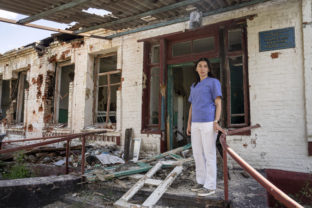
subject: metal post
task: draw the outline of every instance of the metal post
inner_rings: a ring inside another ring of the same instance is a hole
[[[223,170],[224,186],[224,193],[225,201],[228,202],[228,174],[227,157],[227,151],[224,147],[223,152]],[[220,136],[223,137],[226,142],[226,136],[223,134]]]
[[[69,144],[70,140],[68,138],[66,145],[66,172],[64,173],[68,174],[69,172],[68,168],[69,164],[69,153],[70,149]]]
[[[82,138],[82,151],[81,166],[81,174],[83,175],[84,174],[85,166],[85,139],[86,139],[84,135]]]

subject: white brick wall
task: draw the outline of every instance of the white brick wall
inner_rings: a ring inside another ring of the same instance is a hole
[[[302,18],[307,22],[311,22],[311,0],[303,0],[303,7],[298,0],[276,0],[267,2],[250,7],[206,17],[203,20],[203,24],[207,25],[248,15],[257,15],[253,20],[248,20],[248,42],[250,98],[250,110],[251,124],[259,123],[263,127],[251,131],[251,136],[233,136],[227,138],[229,145],[249,163],[256,168],[271,168],[307,172],[312,171],[312,158],[307,156],[307,141],[306,136],[312,134],[312,112],[311,108],[312,98],[311,82],[312,72],[311,68],[312,46],[311,23],[302,29]],[[126,128],[133,128],[134,137],[142,137],[142,148],[149,152],[160,152],[160,135],[141,134],[142,81],[143,71],[143,43],[136,40],[164,34],[183,31],[187,28],[188,22],[184,22],[133,34],[109,40],[86,39],[85,45],[73,50],[68,44],[61,46],[56,46],[49,51],[50,55],[56,54],[60,55],[65,49],[70,49],[71,60],[75,65],[75,77],[74,86],[72,124],[74,130],[78,131],[92,122],[93,59],[95,55],[118,51],[118,68],[122,69],[123,81],[118,103],[118,122],[117,126],[123,135]],[[295,27],[296,48],[264,52],[259,52],[259,45],[258,32],[282,28]],[[36,91],[31,85],[28,101],[28,122],[34,122],[34,128],[39,129],[43,124],[41,115],[32,116],[32,107],[38,109],[39,105],[35,99]],[[37,60],[32,63],[29,79],[51,68],[53,64]],[[279,57],[275,59],[270,58],[272,52],[279,52]],[[4,71],[5,63],[0,61],[0,73]],[[91,90],[91,96],[86,98],[87,89]],[[304,61],[303,59],[302,36],[304,40]],[[301,16],[301,10],[308,15]],[[231,159],[230,164],[236,165]],[[40,64],[46,65],[40,68]],[[121,140],[122,146],[125,141]]]
[[[228,137],[228,144],[252,165],[257,168],[278,168],[282,169],[307,172],[312,171],[312,159],[307,156],[307,143],[305,135],[305,120],[303,76],[301,18],[301,7],[299,2],[295,0],[288,1],[281,0],[273,2],[269,2],[247,8],[208,17],[203,19],[204,25],[253,14],[258,15],[252,20],[248,21],[248,44],[251,121],[252,125],[258,123],[262,125],[261,129],[252,130],[251,136],[238,136]],[[140,134],[141,126],[142,67],[143,50],[142,43],[137,43],[136,40],[162,34],[168,34],[173,32],[182,31],[187,27],[186,22],[129,35],[122,37],[124,45],[123,52],[123,74],[124,80],[122,92],[122,133],[127,128],[134,128],[134,137],[143,137],[143,147],[151,151],[159,148],[160,142],[159,136]],[[258,32],[286,27],[295,27],[296,48],[265,52],[259,52]],[[272,52],[279,52],[279,57],[275,59],[270,58]],[[154,148],[151,144],[157,144]]]

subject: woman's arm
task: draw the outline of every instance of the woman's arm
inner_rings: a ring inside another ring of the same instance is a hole
[[[191,125],[192,111],[192,105],[191,103],[189,110],[188,122],[187,127],[187,131],[186,132],[189,137],[191,134]]]
[[[216,111],[215,114],[215,119],[213,123],[214,130],[216,131],[221,129],[221,128],[218,123],[220,119],[222,106],[221,102],[221,98],[219,95],[215,100]]]

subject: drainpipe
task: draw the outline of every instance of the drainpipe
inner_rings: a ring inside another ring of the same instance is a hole
[[[303,71],[304,95],[305,123],[305,127],[308,146],[308,152],[309,156],[312,156],[312,107],[311,109],[312,103],[312,60],[311,61],[312,53],[312,41],[311,37],[312,33],[312,0],[301,0],[302,18],[302,47],[303,51],[302,55],[303,61]]]

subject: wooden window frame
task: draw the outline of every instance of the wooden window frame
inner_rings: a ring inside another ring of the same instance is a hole
[[[192,62],[197,60],[202,57],[212,58],[214,57],[218,57],[220,48],[219,45],[219,37],[217,28],[212,26],[213,27],[209,30],[205,29],[202,31],[196,33],[196,35],[191,36],[190,34],[181,36],[171,40],[169,38],[168,49],[169,53],[168,54],[167,59],[168,57],[167,64],[175,64],[183,62]],[[177,56],[172,56],[172,48],[174,44],[182,42],[191,41],[192,41],[191,46],[192,49],[193,47],[193,41],[199,39],[203,38],[207,38],[209,37],[214,37],[214,39],[215,45],[214,50],[198,53],[193,53],[185,55]]]
[[[162,81],[161,70],[161,64],[162,60],[161,61],[160,59],[158,63],[151,63],[151,49],[155,46],[159,46],[160,58],[161,59],[162,59],[161,55],[161,44],[159,43],[147,42],[143,42],[144,46],[143,53],[144,53],[143,62],[143,79],[142,112],[142,116],[141,133],[152,133],[159,134],[161,133],[160,129],[161,125],[161,94],[159,91],[159,100],[158,107],[159,111],[158,118],[158,124],[149,124],[150,116],[150,91],[151,85],[150,87],[151,81],[150,83],[151,73],[151,69],[157,67],[159,68],[159,73],[160,81],[159,85]]]
[[[56,67],[55,82],[54,99],[53,107],[54,111],[53,122],[55,124],[59,124],[59,112],[60,96],[61,80],[62,68],[67,66],[74,65],[74,72],[75,70],[75,63],[71,63],[70,61],[66,61],[57,63]],[[66,122],[69,123],[70,121]]]
[[[96,56],[95,59],[94,82],[94,94],[93,117],[93,123],[96,124],[100,125],[100,124],[105,126],[103,127],[107,127],[109,122],[109,118],[111,99],[111,88],[109,87],[119,85],[120,88],[122,83],[121,80],[117,83],[111,84],[110,81],[110,76],[114,74],[120,74],[121,76],[122,71],[121,69],[117,69],[117,63],[116,65],[116,69],[111,71],[105,72],[100,73],[100,59],[102,58],[114,56],[118,56],[117,52],[113,52],[108,54],[100,55]],[[99,88],[102,87],[107,87],[107,105],[106,109],[105,122],[103,123],[98,123],[98,98]],[[107,83],[108,84],[99,86],[99,80],[100,76],[107,76]],[[117,121],[117,105],[116,108],[116,123],[112,123],[112,124],[116,129]]]
[[[226,99],[226,124],[227,128],[236,128],[245,127],[249,125],[250,125],[249,99],[248,78],[248,60],[247,45],[246,40],[247,42],[246,24],[241,24],[239,25],[229,26],[225,27],[225,33],[224,37],[225,45],[224,49],[225,47],[226,79],[226,86],[227,84],[226,91],[227,92]],[[242,55],[243,69],[243,83],[244,105],[244,121],[246,122],[239,124],[232,124],[231,121],[231,96],[230,77],[230,73],[229,58],[238,57]],[[239,29],[239,27],[242,31],[242,49],[237,51],[229,51],[228,44],[228,32],[231,30],[235,29]],[[247,135],[251,133],[247,132]]]
[[[24,123],[25,118],[25,86],[25,82],[27,75],[27,71],[20,71],[18,75],[18,87],[17,98],[16,115],[16,123],[20,123],[22,122]],[[24,116],[22,116],[22,112],[24,115]],[[23,106],[24,104],[24,108]],[[23,120],[22,118],[23,117]]]
[[[143,84],[142,107],[142,114],[141,133],[161,133],[161,129],[163,130],[165,123],[164,121],[165,115],[160,115],[164,112],[159,113],[159,119],[160,123],[157,125],[157,129],[150,129],[148,124],[149,120],[149,103],[150,97],[149,93],[150,87],[150,69],[155,66],[149,63],[150,58],[149,54],[151,46],[155,40],[160,42],[160,64],[156,65],[160,67],[160,83],[161,87],[160,91],[165,90],[166,82],[166,66],[172,64],[177,64],[183,62],[193,62],[202,57],[213,58],[220,57],[220,70],[226,70],[219,75],[221,75],[220,79],[225,76],[224,84],[226,84],[226,97],[224,97],[226,106],[224,109],[226,112],[224,124],[225,124],[227,128],[238,128],[248,126],[250,123],[250,117],[248,79],[248,60],[246,24],[246,16],[244,18],[222,22],[213,25],[205,26],[202,28],[182,33],[180,32],[155,37],[141,40],[137,42],[143,42]],[[230,118],[231,114],[230,109],[230,92],[229,94],[230,87],[229,82],[230,82],[228,58],[234,56],[242,56],[243,60],[243,82],[245,121],[243,124],[231,124]],[[213,36],[215,41],[215,50],[201,53],[194,53],[187,55],[172,57],[172,45],[178,42],[182,42],[190,40],[194,40],[202,38],[210,37]],[[236,29],[239,28],[243,28],[242,39],[242,49],[239,51],[228,51],[228,30]],[[159,110],[161,110],[162,104],[162,97],[160,92],[159,106]],[[220,38],[221,28],[223,28],[223,42]],[[220,40],[224,43],[224,49],[221,49]],[[249,135],[251,132],[247,132],[239,135]],[[224,54],[221,58],[221,50]],[[162,111],[167,112],[164,108]],[[226,58],[223,61],[222,57]]]

